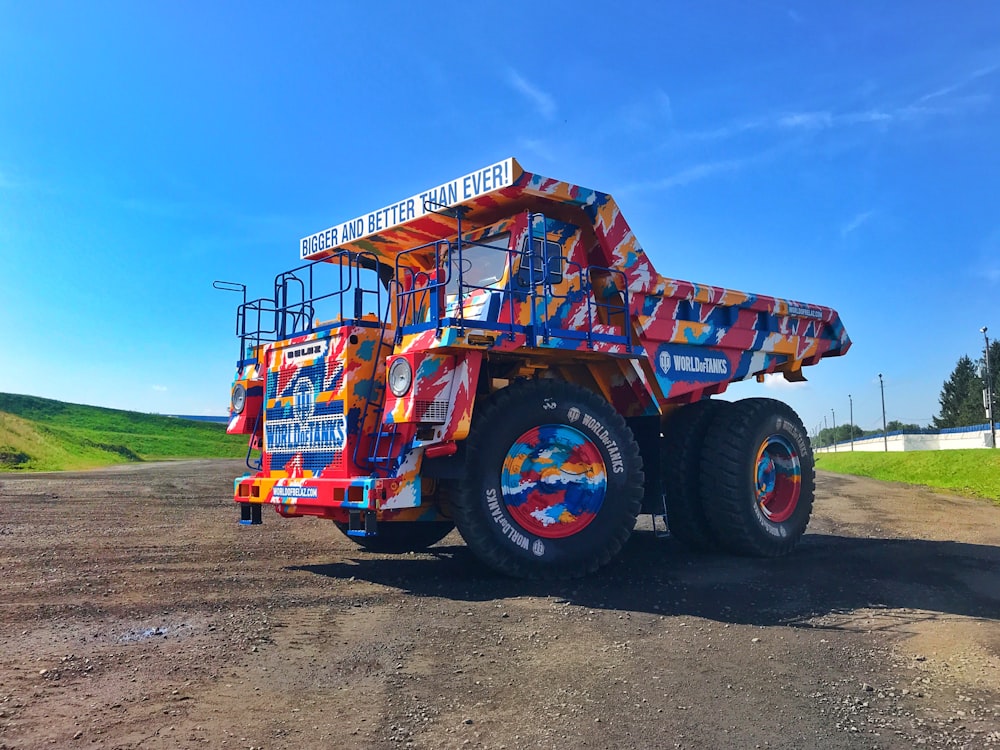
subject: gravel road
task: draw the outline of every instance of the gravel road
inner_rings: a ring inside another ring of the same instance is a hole
[[[268,510],[260,527],[240,527],[229,494],[240,462],[199,462],[139,465],[82,473],[0,476],[0,748],[872,748],[959,747],[1000,749],[1000,508],[987,503],[869,480],[820,473],[816,513],[808,535],[790,558],[768,561],[694,555],[640,527],[619,560],[589,580],[545,584],[503,579],[477,564],[455,532],[429,552],[395,557],[362,552],[328,523],[309,518],[284,520]]]

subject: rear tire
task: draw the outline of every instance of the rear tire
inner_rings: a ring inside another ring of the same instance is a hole
[[[741,401],[718,413],[708,428],[701,461],[701,496],[708,520],[720,544],[735,554],[759,557],[775,557],[789,553],[806,530],[814,501],[815,479],[813,455],[805,429],[796,413],[785,404],[771,399],[756,398]]]
[[[604,399],[579,386],[555,380],[518,381],[478,404],[466,447],[465,477],[452,503],[455,523],[472,552],[489,566],[507,575],[528,578],[573,578],[593,572],[610,561],[619,552],[632,531],[642,502],[644,480],[638,446],[623,418]]]
[[[698,551],[711,551],[717,549],[719,545],[702,502],[700,491],[701,481],[701,463],[705,438],[712,421],[724,410],[731,408],[732,404],[726,401],[706,400],[681,407],[670,415],[664,427],[661,464],[663,472],[667,523],[671,536],[689,548]]]

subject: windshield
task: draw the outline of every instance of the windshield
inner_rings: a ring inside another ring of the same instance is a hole
[[[462,243],[460,252],[449,258],[449,276],[445,291],[449,294],[457,294],[459,287],[459,256],[462,262],[461,282],[466,286],[481,287],[491,286],[502,279],[506,272],[510,234],[505,233],[488,237],[476,243]]]

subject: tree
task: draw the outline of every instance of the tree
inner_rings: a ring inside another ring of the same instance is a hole
[[[933,419],[934,427],[940,429],[981,424],[986,420],[982,399],[982,391],[985,384],[977,372],[977,368],[968,356],[963,355],[958,361],[949,379],[944,382],[939,400],[942,412]],[[991,355],[991,368],[994,361]]]
[[[853,433],[855,439],[862,437],[864,433],[861,428],[855,425],[844,424],[837,426],[836,430],[829,427],[820,430],[816,442],[816,447],[824,447],[829,446],[835,443],[845,443],[850,441]]]
[[[840,442],[849,442],[851,438],[858,439],[864,435],[864,431],[856,425],[850,424],[846,424],[837,426],[836,439]]]
[[[1000,413],[1000,340],[995,339],[990,342],[989,353],[989,360],[993,394],[995,414],[993,416],[994,421],[999,421],[997,413]],[[983,377],[983,383],[982,387],[985,388],[985,365],[984,358],[980,360],[981,373]]]
[[[887,423],[886,429],[888,433],[895,432],[916,431],[922,429],[918,424],[907,424],[897,420],[893,420]]]

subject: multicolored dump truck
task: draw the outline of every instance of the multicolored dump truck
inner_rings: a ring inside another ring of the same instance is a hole
[[[641,512],[664,517],[671,534],[689,546],[772,557],[789,552],[804,532],[814,503],[814,463],[808,436],[795,412],[778,401],[756,398],[733,402],[713,398],[735,381],[775,374],[801,381],[803,367],[846,352],[851,343],[835,310],[825,307],[660,277],[610,195],[525,171],[515,159],[508,159],[300,240],[301,266],[277,276],[271,297],[247,301],[243,285],[217,281],[219,287],[244,290],[236,321],[241,353],[232,392],[229,432],[249,434],[248,473],[234,482],[242,523],[260,524],[264,504],[286,518],[313,516],[328,519],[361,546],[380,552],[418,551],[439,541],[455,527],[478,558],[503,573],[524,577],[560,578],[584,575],[607,563],[623,548]]]

